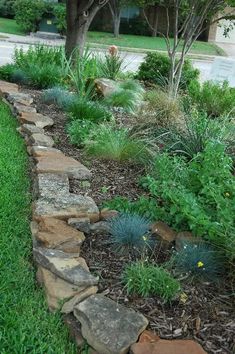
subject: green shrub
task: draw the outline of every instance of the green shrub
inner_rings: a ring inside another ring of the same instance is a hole
[[[95,123],[99,123],[104,121],[108,121],[112,119],[112,114],[104,107],[99,103],[95,101],[88,101],[85,99],[81,99],[79,98],[73,102],[70,106],[69,111],[71,114],[71,118],[74,119],[87,120],[91,121]]]
[[[156,53],[148,53],[144,61],[140,66],[137,76],[138,79],[151,83],[157,84],[164,87],[168,85],[168,81],[170,69],[170,60],[167,55]],[[199,76],[199,71],[196,69],[194,69],[190,62],[186,59],[182,72],[182,76],[180,84],[180,88],[184,90],[186,89],[192,80],[196,80]]]
[[[154,265],[138,262],[128,265],[126,268],[123,275],[125,285],[127,289],[128,293],[133,294],[139,295],[143,297],[156,296],[160,296],[164,301],[168,302],[175,299],[180,290],[180,286],[179,282],[170,275],[164,268],[160,267]]]
[[[173,266],[182,273],[187,273],[191,276],[199,279],[203,279],[211,281],[216,281],[225,271],[224,260],[220,253],[207,244],[205,243],[191,244],[187,242],[182,249],[174,254],[171,259]]]
[[[161,206],[157,204],[155,199],[143,196],[139,197],[140,198],[135,201],[131,201],[127,198],[118,196],[111,200],[107,201],[104,203],[104,207],[121,212],[136,214],[140,215],[154,222],[154,221],[159,220],[163,220],[168,221],[167,216],[168,218],[168,214],[164,212],[164,209],[160,207]]]
[[[63,4],[56,4],[53,9],[53,13],[56,19],[56,21],[55,23],[57,28],[60,34],[61,33],[63,36],[66,32],[67,27],[66,20],[66,6]]]
[[[110,54],[106,54],[104,58],[100,58],[98,62],[98,64],[100,76],[109,79],[116,80],[119,76],[121,73],[121,71],[124,60],[118,53],[114,54],[108,53]]]
[[[127,252],[133,254],[137,253],[142,254],[146,248],[149,248],[151,243],[150,234],[150,223],[147,219],[136,214],[123,213],[118,216],[109,220],[108,224],[110,235],[111,233],[110,242],[116,252],[126,253]]]
[[[77,146],[82,147],[89,136],[92,130],[95,129],[95,125],[92,121],[88,120],[84,120],[76,119],[69,123],[68,127],[68,131],[71,143]]]
[[[44,90],[42,97],[43,101],[48,104],[55,104],[59,107],[65,111],[69,111],[72,105],[75,101],[76,100],[76,96],[72,93],[62,87],[59,86]]]
[[[0,0],[0,11],[1,17],[12,18],[15,16],[15,5],[17,0]]]
[[[25,85],[29,84],[29,81],[27,73],[21,69],[15,69],[12,74],[11,78],[13,82],[20,84],[25,84]]]
[[[211,81],[204,82],[201,86],[198,82],[193,81],[189,86],[188,93],[191,98],[193,103],[197,105],[198,109],[206,112],[210,116],[215,117],[219,117],[230,113],[235,111],[235,88],[230,88],[227,82],[225,82],[222,84],[218,84]]]
[[[142,184],[150,193],[151,197],[154,197],[161,202],[162,207],[171,219],[170,224],[179,230],[191,230],[195,235],[200,236],[221,247],[226,250],[230,258],[235,256],[235,242],[234,233],[235,227],[234,223],[235,201],[235,178],[232,173],[232,160],[225,152],[225,146],[217,141],[212,141],[207,143],[203,152],[197,154],[188,164],[184,158],[165,154],[157,156],[152,173],[142,180]]]
[[[121,162],[123,161],[146,162],[149,160],[149,156],[144,144],[136,139],[132,139],[128,136],[128,132],[125,128],[120,129],[107,125],[100,125],[94,133],[92,140],[86,145],[86,149],[87,153],[93,156],[100,158],[114,160]]]
[[[14,72],[16,69],[16,68],[15,64],[5,64],[7,65],[0,66],[0,79],[3,80],[10,81],[12,80],[12,76]]]
[[[15,7],[15,18],[18,25],[26,32],[31,32],[31,31],[35,32],[38,28],[39,23],[41,20],[43,15],[46,10],[46,3],[42,0],[16,0]]]
[[[28,65],[23,71],[24,71],[28,79],[28,83],[29,85],[38,89],[43,89],[47,88],[52,87],[61,83],[62,79],[62,73],[60,68],[54,64],[46,63],[42,65],[36,64],[35,64]]]

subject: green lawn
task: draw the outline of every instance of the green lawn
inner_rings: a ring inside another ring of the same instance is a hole
[[[10,113],[8,108],[0,101],[0,354],[29,354],[76,354],[75,345],[69,341],[68,334],[59,314],[52,314],[48,312],[44,294],[35,281],[35,274],[32,262],[32,242],[29,227],[31,198],[29,193],[30,185],[29,177],[27,173],[28,160],[23,140],[16,131],[17,123]]]
[[[0,18],[0,32],[5,33],[20,35],[24,35],[25,34],[21,29],[17,23],[16,25],[16,21],[12,19]]]

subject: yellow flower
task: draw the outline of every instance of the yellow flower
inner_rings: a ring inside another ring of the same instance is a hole
[[[198,261],[197,265],[199,269],[200,268],[204,266],[204,264],[202,261]]]
[[[143,240],[146,241],[147,241],[147,236],[142,236]]]
[[[226,192],[225,195],[227,197],[231,196],[230,195],[230,193]]]
[[[182,303],[186,303],[188,298],[187,294],[183,292],[183,293],[180,294],[180,300]]]

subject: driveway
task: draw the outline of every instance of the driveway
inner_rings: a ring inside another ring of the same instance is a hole
[[[229,57],[234,59],[235,57],[235,44],[226,43],[222,43],[216,42],[216,46],[217,45],[223,49],[227,55]]]

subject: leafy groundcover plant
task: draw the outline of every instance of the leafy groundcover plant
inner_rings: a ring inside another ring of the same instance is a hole
[[[151,264],[141,262],[137,262],[131,264],[127,266],[123,274],[123,280],[129,294],[137,294],[144,297],[153,296],[160,296],[163,300],[167,302],[171,301],[176,298],[180,290],[180,286],[179,282],[175,279],[162,267]]]

